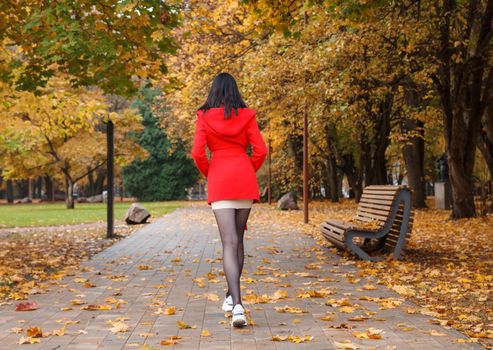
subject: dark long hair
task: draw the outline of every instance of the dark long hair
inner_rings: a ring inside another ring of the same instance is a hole
[[[232,110],[235,109],[236,116],[238,113],[238,108],[246,108],[247,106],[242,98],[235,80],[229,73],[219,73],[214,79],[206,101],[199,109],[205,112],[209,109],[224,106],[224,118],[229,119],[232,114]]]

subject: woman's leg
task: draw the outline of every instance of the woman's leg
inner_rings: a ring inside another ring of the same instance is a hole
[[[244,262],[244,244],[243,240],[245,229],[246,224],[248,220],[249,215],[251,208],[242,208],[236,210],[236,226],[238,234],[238,255],[240,274],[241,278]]]
[[[231,294],[234,304],[241,304],[240,285],[240,273],[238,257],[238,237],[236,223],[235,209],[231,208],[225,208],[213,210],[218,226],[223,248],[223,265],[230,294]]]

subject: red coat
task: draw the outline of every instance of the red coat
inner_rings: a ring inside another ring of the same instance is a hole
[[[256,110],[248,108],[238,108],[238,117],[234,112],[230,119],[224,119],[224,111],[223,107],[209,109],[206,114],[201,110],[197,110],[196,126],[192,152],[192,157],[199,170],[208,179],[208,204],[214,201],[228,199],[253,199],[254,203],[259,202],[260,197],[256,175],[256,171],[260,168],[266,157],[267,149],[264,141],[260,133],[256,119]],[[246,149],[250,143],[252,147],[252,157],[247,156]],[[211,153],[211,160],[206,157],[206,144]]]

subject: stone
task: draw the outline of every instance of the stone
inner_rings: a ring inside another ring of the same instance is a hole
[[[138,203],[133,203],[129,209],[127,211],[125,215],[125,220],[127,224],[141,224],[146,222],[146,221],[151,215],[143,206]]]
[[[278,200],[277,204],[277,208],[283,210],[298,210],[299,208],[297,204],[297,200],[296,195],[294,192],[290,192],[285,194]]]
[[[94,196],[88,197],[87,198],[87,202],[90,203],[99,203],[103,202],[103,198],[101,194],[99,194]]]
[[[32,203],[32,199],[29,197],[25,197],[21,199],[20,199],[14,202],[17,204],[19,204]]]

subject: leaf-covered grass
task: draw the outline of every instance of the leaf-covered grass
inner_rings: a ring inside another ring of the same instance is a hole
[[[65,203],[44,203],[42,204],[20,204],[10,205],[4,204],[0,205],[0,228],[11,227],[45,226],[90,223],[106,220],[106,203],[75,203],[75,209],[66,209]],[[158,217],[170,212],[179,207],[183,206],[183,202],[175,201],[167,202],[140,202],[151,214],[151,217]],[[115,220],[123,220],[126,211],[130,206],[131,202],[115,202],[114,210]]]
[[[79,229],[53,230],[37,229],[36,234],[26,233],[10,234],[0,240],[0,306],[5,299],[23,300],[31,294],[44,293],[52,288],[51,284],[78,269],[81,262],[88,259],[95,254],[135,231],[143,225],[128,226],[124,225],[119,225],[115,228],[115,232],[118,236],[114,239],[106,239],[106,233],[104,229],[93,227],[88,227]]]
[[[314,237],[319,244],[331,248],[330,251],[341,255],[344,260],[359,267],[359,276],[374,276],[378,278],[379,283],[388,287],[417,304],[416,309],[407,311],[421,313],[434,317],[435,322],[458,329],[483,345],[492,347],[493,340],[493,215],[469,219],[450,220],[450,211],[432,209],[416,210],[415,219],[411,239],[401,260],[390,259],[376,263],[360,260],[335,248],[320,234],[320,224],[327,219],[350,220],[356,214],[357,204],[348,200],[341,203],[315,202],[310,203],[310,221],[308,225],[303,224],[303,211],[289,212],[271,211],[274,215],[267,218],[273,222],[291,222],[291,227],[296,227],[301,231]]]

